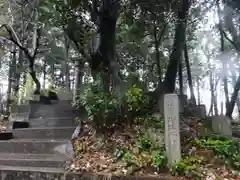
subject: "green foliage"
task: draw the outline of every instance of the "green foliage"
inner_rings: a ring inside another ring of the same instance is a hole
[[[121,104],[120,100],[117,96],[104,91],[101,81],[96,81],[94,82],[84,89],[82,93],[78,93],[81,94],[77,96],[77,99],[74,105],[79,108],[83,106],[86,110],[88,114],[89,119],[93,121],[97,126],[108,127],[114,124],[115,123],[114,119],[116,115],[117,110],[119,109]],[[96,127],[99,128],[101,127]]]
[[[231,140],[227,140],[211,139],[206,140],[200,139],[202,140],[196,140],[192,141],[192,144],[195,146],[202,148],[213,150],[216,154],[222,158],[224,158],[229,161],[229,162],[232,166],[236,168],[240,168],[240,154],[239,145],[235,143]]]
[[[126,100],[128,106],[128,110],[131,112],[139,112],[142,108],[143,110],[144,105],[145,105],[144,101],[144,97],[143,90],[139,88],[134,85],[134,86],[128,89],[125,94]]]
[[[165,167],[167,163],[167,159],[164,151],[162,150],[156,150],[158,151],[153,151],[151,155],[153,163],[153,166],[158,170],[161,168]]]
[[[154,142],[155,143],[153,139],[151,139],[151,138],[146,132],[144,135],[139,137],[137,143],[137,145],[140,151],[149,151],[151,150],[155,147],[154,144],[155,146]]]
[[[124,161],[128,164],[126,165],[130,165],[134,162],[132,162],[133,158],[132,157],[132,153],[129,151],[127,151],[124,155],[123,157]]]
[[[146,116],[136,117],[135,120],[138,124],[142,124],[144,127],[149,128],[149,127],[157,129],[164,130],[164,118],[159,118],[159,119],[155,117],[151,116],[147,116],[149,115]]]
[[[180,161],[173,164],[171,168],[171,174],[174,176],[196,176],[197,172],[200,168],[200,166],[202,163],[202,159],[199,157],[185,157]]]

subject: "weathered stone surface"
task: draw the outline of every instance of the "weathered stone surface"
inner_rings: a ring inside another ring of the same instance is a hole
[[[59,100],[73,100],[73,92],[71,91],[66,90],[62,88],[60,89],[59,89],[57,93]]]
[[[197,117],[202,119],[206,118],[206,106],[202,104],[203,105],[198,105],[195,110],[195,113]]]
[[[165,143],[168,160],[169,165],[176,161],[180,161],[181,159],[181,153],[180,138],[180,134],[179,109],[179,100],[178,95],[174,94],[166,94],[164,97],[164,105],[165,133]]]
[[[13,131],[14,138],[18,138],[29,139],[33,138],[38,139],[70,139],[71,136],[75,129],[74,125],[73,127],[49,127],[33,128],[15,129]]]
[[[45,173],[39,172],[17,171],[3,171],[1,172],[2,178],[0,179],[5,180],[63,180],[65,179],[63,175],[64,174],[58,173]]]
[[[38,169],[33,167],[31,168],[22,167],[14,168],[6,166],[0,166],[0,174],[1,180],[166,180],[170,179],[170,176],[165,174],[156,176],[157,177],[149,176],[117,176],[105,174],[97,174],[81,173],[77,173],[67,172],[58,168],[44,168]]]
[[[29,122],[30,127],[58,127],[62,127],[77,126],[78,123],[77,122],[74,117],[68,117],[64,118],[64,117],[62,118],[38,118],[30,119]]]
[[[228,138],[232,138],[232,128],[231,123],[228,117],[222,115],[220,116],[216,116],[212,117],[212,129],[214,132],[215,133],[222,135],[224,137]]]
[[[0,163],[1,165],[17,167],[40,167],[61,168],[64,166],[65,162],[68,158],[67,156],[64,156],[60,154],[39,154],[11,153],[0,153]]]
[[[9,153],[26,153],[45,154],[49,154],[62,153],[55,149],[61,146],[67,145],[70,141],[66,140],[60,140],[42,139],[12,139],[14,140],[4,141],[0,141],[0,152]]]
[[[30,107],[27,103],[27,105],[13,105],[11,106],[11,110],[10,110],[11,112],[9,118],[10,121],[27,121],[29,117],[30,111]]]
[[[81,115],[79,111],[73,108],[71,104],[71,101],[65,100],[59,100],[56,104],[46,105],[41,104],[34,101],[30,101],[31,112],[29,117],[30,119],[43,118],[56,118],[77,117],[80,115]]]

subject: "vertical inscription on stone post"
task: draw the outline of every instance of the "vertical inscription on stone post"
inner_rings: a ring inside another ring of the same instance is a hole
[[[178,95],[176,94],[166,94],[164,97],[164,108],[165,128],[165,143],[168,160],[169,165],[170,165],[174,162],[182,160],[181,159],[181,152],[180,137],[179,108],[179,102]]]

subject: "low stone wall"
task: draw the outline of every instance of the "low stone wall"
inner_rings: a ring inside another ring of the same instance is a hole
[[[100,175],[82,174],[67,172],[41,172],[27,171],[21,170],[23,171],[5,170],[1,170],[0,172],[1,174],[0,179],[3,180],[51,180],[167,180],[171,179],[171,177],[166,175],[164,175],[156,177],[143,177],[125,176],[120,177],[118,176]]]

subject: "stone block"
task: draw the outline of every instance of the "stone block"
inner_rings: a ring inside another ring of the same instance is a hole
[[[27,121],[28,121],[29,117],[29,112],[25,112],[27,113],[11,113],[9,117],[9,121],[13,122],[14,121],[22,122]]]
[[[216,116],[212,117],[212,128],[213,132],[219,134],[224,137],[228,138],[232,138],[232,127],[230,119],[227,117],[222,115],[220,116]]]
[[[200,118],[201,119],[207,118],[206,117],[206,106],[202,104],[197,106],[196,107],[195,112],[196,116]]]
[[[176,161],[180,161],[181,159],[181,154],[180,135],[180,125],[179,118],[180,120],[179,109],[179,99],[178,95],[174,94],[166,94],[164,97],[164,109],[165,129],[165,143],[168,160],[169,165]]]

